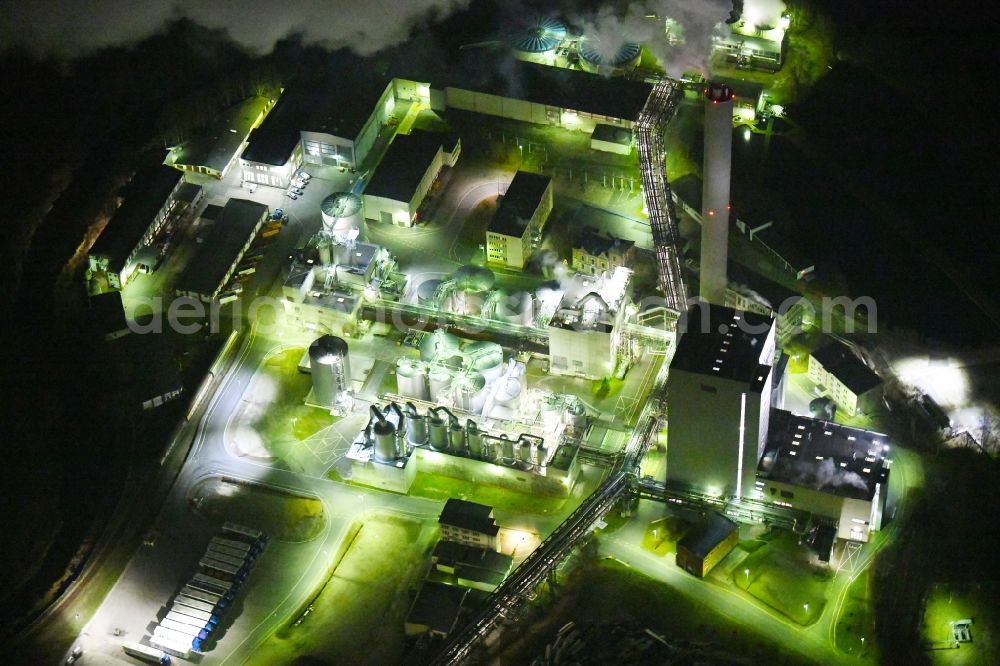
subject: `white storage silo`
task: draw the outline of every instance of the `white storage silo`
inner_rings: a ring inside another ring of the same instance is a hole
[[[428,380],[426,366],[410,359],[402,359],[397,362],[396,370],[397,390],[401,396],[426,401],[429,395],[428,388]]]
[[[350,389],[350,370],[348,358],[348,343],[341,338],[327,335],[317,339],[310,345],[309,352],[314,399],[317,404],[331,408],[340,403],[346,398]]]
[[[339,237],[348,237],[351,231],[356,231],[360,229],[362,221],[362,200],[360,196],[347,192],[337,192],[325,197],[320,206],[322,219],[323,230]]]

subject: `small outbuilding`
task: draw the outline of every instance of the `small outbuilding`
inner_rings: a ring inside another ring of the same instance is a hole
[[[739,531],[736,523],[715,512],[710,512],[699,522],[692,527],[677,544],[676,563],[681,568],[698,577],[703,577],[728,554],[732,551],[739,539]]]

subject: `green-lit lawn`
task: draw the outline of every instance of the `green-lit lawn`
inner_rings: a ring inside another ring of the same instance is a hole
[[[198,483],[191,492],[190,499],[194,510],[201,515],[220,523],[232,521],[255,527],[279,540],[298,542],[314,539],[324,527],[325,520],[322,502],[317,499],[277,491],[264,486],[226,481],[218,477],[212,477]]]
[[[872,657],[875,649],[874,634],[875,618],[872,611],[870,591],[869,574],[866,569],[850,586],[836,626],[836,645],[838,649],[853,655]]]
[[[338,565],[333,558],[331,565],[337,564],[329,579],[322,584],[311,604],[312,609],[297,626],[288,625],[266,639],[247,663],[264,665],[298,663],[381,664],[401,663],[404,644],[404,620],[410,604],[409,589],[417,585],[425,567],[430,547],[436,535],[436,530],[417,521],[393,516],[374,515],[366,520]]]
[[[1000,642],[997,632],[1000,627],[1000,614],[997,602],[1000,584],[987,582],[976,584],[937,584],[932,586],[926,600],[924,611],[922,634],[930,649],[928,653],[932,663],[950,665],[995,664],[1000,656]],[[965,619],[973,620],[970,630],[972,640],[955,649],[951,622]]]
[[[676,552],[676,543],[690,526],[689,522],[676,517],[671,516],[653,521],[647,526],[642,540],[641,547],[648,551],[661,556]]]
[[[476,483],[444,476],[418,472],[408,494],[438,500],[446,500],[450,498],[457,498],[488,505],[498,510],[513,513],[557,513],[565,504],[568,499],[539,496],[508,490],[499,487]]]
[[[690,651],[680,663],[715,663],[792,664],[809,663],[754,634],[752,626],[735,622],[705,605],[614,560],[604,559],[577,570],[560,586],[552,604],[538,609],[537,615],[508,633],[508,642],[503,644],[493,663],[510,664],[525,664],[544,653],[545,644],[554,641],[559,628],[571,619],[594,633],[623,622],[640,629],[649,628],[672,643],[690,642]],[[591,654],[587,663],[617,663],[615,655]]]
[[[826,601],[825,595],[830,575],[828,571],[810,564],[808,550],[797,544],[795,536],[790,533],[783,533],[772,541],[750,553],[732,573],[733,582],[739,587],[797,623],[807,625],[816,621],[820,616]]]

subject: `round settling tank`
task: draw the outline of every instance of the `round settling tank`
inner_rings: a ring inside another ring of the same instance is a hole
[[[326,197],[320,205],[323,229],[328,232],[344,236],[348,231],[360,229],[362,218],[362,200],[360,196],[347,192],[336,192]]]
[[[559,20],[551,17],[535,16],[526,16],[517,21],[507,36],[507,43],[516,51],[525,55],[540,55],[551,53],[565,39],[567,32],[566,26]]]
[[[332,407],[340,402],[346,395],[350,388],[350,371],[348,359],[348,343],[341,338],[328,335],[317,339],[310,345],[309,352],[313,391],[313,397],[316,403],[324,407]]]
[[[590,72],[606,72],[631,69],[638,65],[641,55],[641,45],[624,39],[612,40],[593,37],[585,37],[579,46],[580,62],[583,69]]]

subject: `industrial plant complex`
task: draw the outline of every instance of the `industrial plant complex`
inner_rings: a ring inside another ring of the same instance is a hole
[[[892,440],[872,417],[884,403],[884,373],[847,337],[830,334],[803,350],[819,319],[808,287],[812,271],[772,248],[748,255],[773,229],[748,223],[732,202],[734,136],[760,131],[775,114],[764,83],[785,65],[790,15],[778,9],[772,18],[740,16],[716,28],[707,57],[718,69],[702,78],[669,76],[643,39],[593,32],[561,16],[520,16],[488,42],[464,45],[454,67],[401,57],[324,87],[296,82],[236,104],[201,133],[167,149],[162,165],[134,174],[85,260],[89,308],[107,348],[134,360],[156,356],[137,347],[149,320],[176,318],[182,307],[202,313],[198,335],[226,340],[199,385],[178,387],[175,351],[141,400],[149,413],[174,400],[186,407],[164,459],[184,459],[163,510],[80,638],[84,663],[290,663],[335,645],[355,644],[385,662],[471,664],[496,651],[543,586],[558,591],[567,561],[576,567],[581,545],[678,589],[707,607],[732,605],[797,636],[833,633],[846,588],[870,561],[903,487]],[[703,132],[678,183],[666,169],[677,140],[669,131],[679,114]],[[683,39],[673,18],[650,14],[644,20],[672,45]],[[794,597],[777,583],[796,570],[813,596]],[[355,664],[359,651],[336,657]]]

